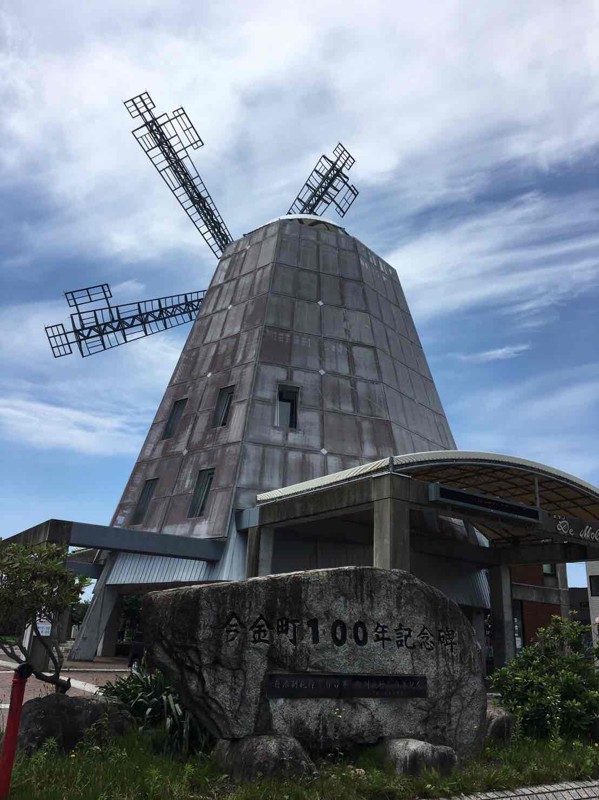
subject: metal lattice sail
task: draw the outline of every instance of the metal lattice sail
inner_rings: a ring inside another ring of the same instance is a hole
[[[75,348],[84,357],[193,321],[199,312],[204,294],[203,290],[114,306],[108,302],[112,295],[107,283],[65,293],[69,306],[75,309],[68,328],[62,323],[46,326],[46,332],[53,354],[56,358],[72,354]],[[132,133],[185,212],[202,236],[216,257],[220,257],[232,241],[232,236],[188,153],[203,146],[203,142],[183,108],[157,116],[154,112],[155,104],[146,91],[124,102],[132,118],[144,121]],[[354,164],[354,159],[340,142],[333,151],[334,159],[322,156],[287,213],[319,215],[332,204],[343,217],[359,193],[349,182],[346,173]],[[85,308],[96,303],[105,304]]]
[[[287,214],[322,214],[332,203],[340,216],[344,217],[358,195],[358,190],[350,183],[346,173],[354,164],[355,160],[340,142],[333,151],[334,159],[322,155],[289,209]]]
[[[205,291],[198,291],[112,306],[108,301],[112,294],[108,283],[64,293],[68,304],[77,310],[70,315],[71,327],[68,331],[62,323],[45,327],[53,353],[56,358],[71,354],[75,346],[84,357],[193,321],[200,310]],[[106,304],[92,308],[81,307],[106,300]]]

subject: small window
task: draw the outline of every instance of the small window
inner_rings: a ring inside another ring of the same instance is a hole
[[[557,577],[556,566],[555,564],[543,564],[543,574],[544,576]]]
[[[591,596],[595,597],[599,596],[599,575],[594,575],[589,577],[590,592]]]
[[[298,416],[299,389],[295,387],[283,386],[279,386],[278,391],[277,418],[277,425],[281,427],[293,428],[297,428]]]
[[[173,437],[177,429],[187,403],[187,397],[176,401],[173,405],[163,433],[162,439],[168,439]]]
[[[203,515],[207,501],[214,475],[214,469],[201,470],[198,475],[195,486],[191,503],[189,509],[188,518],[199,517]]]
[[[139,524],[143,521],[148,508],[151,501],[158,482],[158,478],[147,480],[144,485],[131,519],[130,524],[134,525]]]
[[[234,392],[234,386],[229,386],[220,390],[218,397],[213,420],[212,427],[223,427],[227,425]]]

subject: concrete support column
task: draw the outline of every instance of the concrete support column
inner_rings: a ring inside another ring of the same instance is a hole
[[[388,569],[401,569],[410,572],[410,508],[408,503],[393,496],[392,475],[387,475],[374,479],[373,486],[374,525],[373,538],[373,566]]]
[[[269,575],[273,573],[274,528],[261,525],[260,532],[258,563],[258,575],[262,576]]]
[[[121,615],[121,597],[118,596],[108,619],[97,650],[97,655],[102,656],[115,656],[118,633],[120,627]]]
[[[118,590],[114,587],[106,584],[116,558],[114,554],[107,559],[100,577],[97,581],[90,606],[80,627],[77,638],[69,655],[69,659],[77,661],[93,661],[100,641],[118,598]]]
[[[481,662],[483,675],[486,675],[486,646],[485,627],[484,612],[476,608],[472,610],[472,615],[471,622],[475,632],[476,638],[481,648]]]
[[[515,656],[515,645],[512,604],[511,578],[508,565],[493,565],[489,571],[492,621],[493,619],[493,641],[494,663],[495,668],[503,666]]]
[[[567,568],[566,564],[556,564],[556,573],[558,581],[558,586],[560,590],[560,615],[563,617],[568,617],[570,610],[570,601],[568,589],[567,572]]]
[[[246,566],[245,573],[246,579],[259,576],[260,526],[249,527],[247,534],[246,557]]]
[[[248,529],[246,557],[246,578],[268,575],[272,574],[273,566],[274,529],[267,526],[256,526]]]

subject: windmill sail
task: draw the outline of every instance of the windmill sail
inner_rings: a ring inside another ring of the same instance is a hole
[[[55,358],[70,355],[75,346],[84,357],[193,321],[200,309],[206,291],[198,291],[112,306],[108,301],[112,296],[108,283],[65,293],[68,304],[77,310],[70,315],[70,330],[60,323],[46,327],[46,333]],[[107,301],[105,306],[82,309],[82,307],[102,300]]]
[[[334,159],[322,155],[289,209],[287,214],[309,214],[320,215],[332,204],[340,216],[344,217],[358,195],[358,190],[350,183],[346,173],[354,164],[355,160],[340,142],[333,151]]]
[[[157,117],[153,111],[155,105],[148,93],[145,92],[124,102],[132,118],[141,118],[144,123],[133,131],[133,135],[214,254],[218,257],[232,240],[232,236],[188,153],[190,149],[196,150],[204,144],[183,108],[176,109],[171,115],[163,114]]]

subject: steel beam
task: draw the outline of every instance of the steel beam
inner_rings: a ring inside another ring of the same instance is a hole
[[[149,555],[208,561],[219,561],[226,545],[223,539],[204,539],[138,530],[58,520],[49,520],[30,529],[3,540],[3,544],[18,542],[35,544],[47,541],[73,546],[88,547],[116,552],[129,552]]]

